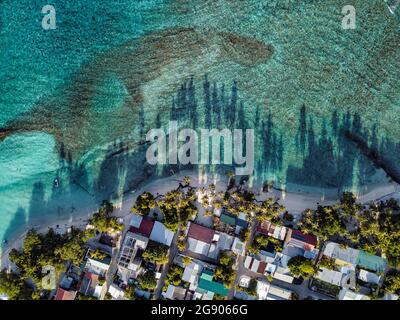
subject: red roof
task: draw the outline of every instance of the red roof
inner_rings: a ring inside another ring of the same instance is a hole
[[[95,281],[99,279],[99,276],[95,274],[89,272],[85,272],[84,277],[89,279],[93,281]]]
[[[188,233],[188,237],[205,242],[206,243],[211,243],[213,239],[214,235],[214,230],[192,223],[191,224]]]
[[[138,228],[131,226],[129,229],[130,232],[137,233],[141,234],[149,238],[152,231],[154,225],[154,221],[151,219],[147,218],[143,218],[139,227],[140,228]]]
[[[76,292],[74,291],[67,291],[61,288],[58,288],[56,293],[54,301],[55,300],[75,300]]]
[[[292,230],[291,238],[302,242],[309,245],[316,246],[317,244],[317,237],[313,235],[307,234],[305,234],[297,230]]]
[[[273,230],[271,231],[272,224],[269,222],[260,222],[257,227],[257,232],[261,233],[267,236],[271,233],[273,233]]]

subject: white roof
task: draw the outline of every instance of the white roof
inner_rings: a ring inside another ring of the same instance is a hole
[[[188,250],[194,253],[195,253],[207,256],[210,250],[210,244],[206,243],[202,241],[191,238],[188,238]]]
[[[101,294],[102,290],[103,287],[101,285],[97,285],[93,294],[93,296],[99,298]]]
[[[251,271],[256,272],[258,271],[258,269],[260,262],[259,260],[253,259],[253,263],[251,267]]]
[[[235,254],[240,255],[244,255],[245,251],[245,243],[242,242],[239,238],[235,237],[232,246],[232,250]]]
[[[152,231],[150,235],[150,239],[156,242],[170,246],[172,242],[175,233],[168,229],[161,223],[157,221],[154,224]]]
[[[322,281],[329,283],[333,285],[340,286],[343,275],[342,273],[337,271],[331,270],[325,268],[321,268],[315,277],[316,278]]]
[[[189,265],[185,267],[184,272],[182,278],[183,281],[188,282],[192,284],[196,283],[202,271],[203,267],[199,264],[193,261],[189,264]]]
[[[275,272],[275,271],[277,268],[277,266],[273,264],[269,263],[268,262],[265,270],[265,271],[269,273],[271,273]]]
[[[275,285],[270,285],[269,292],[268,290],[267,300],[288,300],[290,299],[292,295],[292,291],[287,290],[280,287],[274,286]]]
[[[130,222],[130,225],[136,228],[139,228],[141,223],[143,219],[143,217],[139,215],[135,214],[133,214]]]
[[[399,296],[395,294],[386,294],[383,298],[383,300],[398,300],[399,298]]]
[[[273,278],[289,283],[293,283],[294,277],[291,276],[286,274],[281,273],[277,271],[273,274]]]
[[[118,299],[124,297],[125,293],[124,293],[123,289],[122,289],[116,285],[115,284],[111,284],[108,290],[108,291],[114,299]]]
[[[232,246],[234,239],[234,237],[230,236],[229,235],[224,233],[220,233],[219,240],[218,238],[217,246],[219,250],[230,250]]]
[[[332,242],[328,242],[325,247],[324,251],[324,255],[325,255],[334,259],[338,259],[346,262],[350,264],[355,265],[357,264],[357,259],[360,251],[349,247],[345,248],[342,248],[339,244]]]
[[[275,228],[273,233],[272,236],[273,237],[275,238],[283,241],[285,238],[287,232],[287,228],[283,226],[274,226]]]
[[[370,300],[370,298],[369,297],[362,294],[357,293],[347,289],[342,289],[339,293],[339,300]]]
[[[132,248],[135,247],[139,247],[144,250],[145,249],[146,249],[149,239],[146,237],[139,234],[130,232],[128,231],[125,237],[124,242],[124,246],[127,246]]]
[[[267,297],[270,285],[268,282],[264,281],[257,281],[257,286],[256,288],[258,300],[267,300]]]
[[[361,269],[358,275],[358,278],[363,281],[369,283],[375,284],[379,284],[380,280],[380,276],[377,275],[377,274],[370,272],[367,271],[363,269]]]
[[[240,277],[239,286],[246,288],[248,288],[250,283],[251,278],[245,275],[243,275]]]
[[[245,268],[249,269],[251,262],[253,258],[250,256],[246,256],[246,258],[244,264]]]

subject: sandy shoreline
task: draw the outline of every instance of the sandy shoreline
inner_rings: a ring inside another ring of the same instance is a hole
[[[164,193],[177,187],[184,176],[191,176],[191,185],[195,187],[215,183],[217,191],[225,190],[228,178],[223,176],[219,176],[212,178],[195,173],[186,171],[183,171],[172,176],[153,181],[136,190],[126,193],[122,202],[116,205],[114,212],[114,216],[126,219],[130,214],[130,210],[134,203],[136,197],[144,191],[149,191],[155,195]],[[271,197],[279,198],[281,204],[285,206],[289,212],[296,216],[300,215],[303,210],[316,208],[319,205],[327,205],[335,203],[338,199],[337,197],[327,197],[320,195],[310,193],[290,192],[280,191],[275,189],[268,193],[263,193],[260,187],[254,187],[253,190],[259,200],[261,200]],[[74,216],[56,222],[44,223],[27,227],[23,233],[8,241],[3,247],[1,251],[1,262],[0,269],[9,268],[8,253],[14,248],[20,249],[28,229],[34,228],[41,233],[47,232],[51,228],[60,233],[64,233],[72,226],[83,229],[87,224],[88,218],[93,214],[79,210]],[[400,200],[400,186],[395,183],[388,183],[373,187],[357,199],[362,203],[367,203],[376,200],[382,200],[392,197]]]

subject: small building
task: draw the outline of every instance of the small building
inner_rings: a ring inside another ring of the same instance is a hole
[[[369,300],[371,299],[367,296],[353,291],[348,289],[343,289],[341,290],[340,291],[338,297],[339,300]]]
[[[357,259],[357,265],[363,268],[364,268],[378,272],[383,272],[385,269],[387,264],[386,260],[380,257],[366,252],[359,249],[359,253]]]
[[[275,225],[268,221],[264,221],[266,222],[260,222],[258,225],[256,230],[260,233],[265,235],[266,236],[272,237],[279,240],[284,241],[287,233],[287,228],[283,226],[281,226]]]
[[[187,240],[188,244],[188,250],[194,253],[206,256],[208,255],[211,247],[212,241],[213,243],[215,233],[214,230],[192,223],[190,223]]]
[[[267,266],[267,262],[258,259],[258,258],[250,256],[246,256],[244,263],[245,268],[246,268],[255,273],[257,273],[264,274],[266,270]]]
[[[114,284],[111,284],[108,290],[108,292],[112,297],[115,300],[123,300],[125,296],[125,293],[123,289]]]
[[[188,238],[190,238],[207,243],[212,243],[214,236],[214,230],[202,226],[191,222],[188,231]]]
[[[340,287],[341,285],[343,274],[340,272],[324,268],[320,268],[318,273],[315,276],[315,278],[327,283]]]
[[[358,279],[366,283],[377,284],[377,285],[380,283],[381,279],[381,277],[374,273],[361,269],[358,274]]]
[[[87,250],[86,259],[86,263],[84,269],[86,272],[97,275],[101,277],[105,277],[105,276],[108,271],[110,267],[111,260],[111,256],[105,252],[101,252],[104,254],[104,258],[100,258],[94,257],[91,256],[92,249]]]
[[[355,249],[348,247],[344,247],[337,243],[332,242],[328,242],[325,247],[323,254],[328,257],[335,259],[335,263],[340,266],[359,266],[366,269],[371,270],[378,272],[383,272],[385,269],[387,264],[386,260],[378,256],[368,253],[364,251]]]
[[[75,299],[77,292],[74,290],[66,290],[60,287],[57,290],[54,300],[75,300]]]
[[[184,300],[186,299],[186,295],[188,290],[186,288],[173,286],[174,285],[169,285],[166,292],[162,294],[165,299],[174,300]]]
[[[207,269],[203,269],[203,271],[199,280],[198,286],[196,290],[196,292],[202,294],[206,301],[207,300],[212,300],[215,294],[217,294],[224,297],[227,297],[228,293],[228,289],[221,283],[217,282],[213,280],[213,273],[211,270]]]
[[[266,301],[267,300],[291,300],[292,298],[293,292],[289,290],[273,285],[270,285],[269,288]]]
[[[348,247],[347,248],[343,247],[336,243],[332,242],[328,242],[325,246],[323,254],[328,257],[334,259],[335,259],[335,264],[339,265],[340,266],[356,266],[357,264],[358,254],[359,254],[358,250]]]
[[[189,265],[185,267],[182,277],[182,280],[186,282],[190,283],[190,285],[189,290],[194,291],[195,291],[198,285],[198,281],[203,270],[203,265],[193,260],[192,260],[190,264]]]
[[[136,215],[136,217],[132,218],[131,221],[131,225],[129,229],[130,232],[140,234],[148,238],[149,238],[153,229],[154,225],[154,221],[148,217],[144,217]]]
[[[239,238],[235,237],[231,248],[232,252],[239,256],[244,256],[245,254],[245,243],[240,240]]]
[[[82,294],[86,296],[92,296],[98,298],[99,298],[102,290],[102,284],[99,275],[90,273],[91,272],[85,272],[83,277],[81,283],[79,291]]]
[[[165,245],[170,246],[172,242],[175,233],[165,227],[164,224],[160,223],[161,222],[156,221],[151,232],[150,237],[151,240]]]
[[[315,249],[318,243],[318,239],[314,235],[306,234],[303,233],[297,230],[295,230],[289,229],[287,238],[287,242],[291,245],[298,248],[308,251],[311,251]]]

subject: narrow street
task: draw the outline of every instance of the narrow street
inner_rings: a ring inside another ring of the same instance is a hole
[[[180,229],[178,229],[173,238],[170,249],[169,250],[169,259],[168,264],[164,265],[161,276],[157,283],[157,286],[154,293],[153,299],[155,300],[159,300],[162,292],[162,288],[163,288],[166,275],[175,257],[178,252],[177,244],[177,240]]]
[[[237,265],[236,276],[233,284],[229,291],[227,299],[232,300],[234,296],[236,286],[237,286],[239,282],[241,277],[245,272],[246,270],[244,266],[245,256],[239,256],[238,258]],[[245,244],[245,251],[247,254],[247,250],[254,236],[256,228],[256,221],[254,220],[251,225],[251,230],[250,234],[249,239]]]

